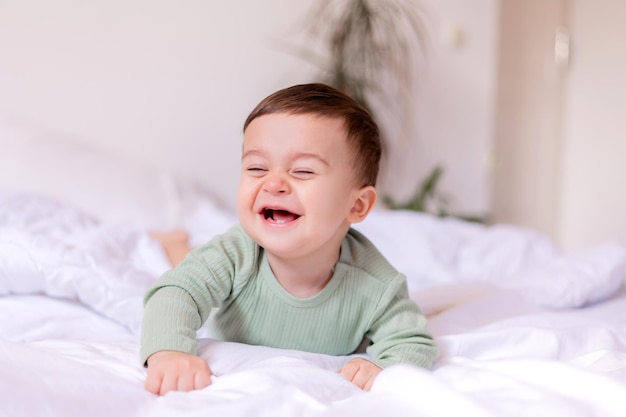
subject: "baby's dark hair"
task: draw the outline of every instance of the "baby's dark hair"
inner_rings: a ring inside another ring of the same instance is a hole
[[[315,83],[292,86],[278,91],[265,98],[254,108],[245,121],[243,128],[244,132],[253,120],[264,115],[276,113],[299,114],[310,114],[322,117],[343,119],[347,133],[347,141],[354,154],[353,162],[357,179],[361,186],[371,185],[375,187],[382,151],[377,125],[367,110],[355,100],[339,90],[324,84]]]

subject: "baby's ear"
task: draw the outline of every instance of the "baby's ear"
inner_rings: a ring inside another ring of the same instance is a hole
[[[372,186],[364,186],[358,190],[356,198],[348,216],[348,221],[351,223],[358,223],[364,220],[367,216],[374,206],[377,199],[377,194],[376,189]]]

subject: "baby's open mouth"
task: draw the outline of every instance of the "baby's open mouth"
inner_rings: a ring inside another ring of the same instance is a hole
[[[294,213],[290,212],[286,210],[281,210],[266,208],[264,208],[261,213],[265,220],[270,220],[278,224],[283,224],[298,219],[300,216]]]

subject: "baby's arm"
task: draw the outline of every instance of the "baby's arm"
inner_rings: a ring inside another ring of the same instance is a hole
[[[145,385],[145,389],[157,395],[163,395],[170,391],[188,391],[201,389],[211,384],[211,370],[207,362],[203,359],[197,356],[181,352],[173,351],[160,351],[151,355],[147,360],[148,370]]]
[[[148,367],[145,383],[146,390],[155,394],[162,395],[173,390],[189,391],[206,387],[211,381],[211,371],[206,361],[195,355],[197,348],[196,332],[209,315],[211,303],[202,293],[193,292],[193,284],[199,287],[202,280],[188,279],[192,284],[182,279],[177,286],[171,284],[177,280],[166,276],[147,294],[141,336],[141,362]]]
[[[382,369],[372,362],[362,358],[354,358],[346,363],[338,372],[350,381],[364,390],[369,391],[375,378]]]
[[[405,363],[422,367],[427,369],[431,368],[439,350],[427,329],[426,317],[421,313],[417,305],[409,298],[406,283],[401,281],[400,285],[388,287],[389,294],[394,294],[393,297],[383,297],[382,300],[388,299],[388,303],[383,302],[379,304],[380,314],[373,322],[365,336],[373,342],[365,350],[372,357],[373,365],[383,368],[394,364]]]

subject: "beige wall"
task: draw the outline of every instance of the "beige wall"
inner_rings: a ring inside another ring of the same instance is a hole
[[[403,155],[409,155],[409,166],[404,175],[394,180],[401,186],[398,195],[406,195],[414,190],[415,184],[431,171],[437,163],[445,167],[440,189],[450,198],[452,209],[463,214],[484,214],[490,210],[492,173],[490,163],[493,142],[496,101],[496,79],[498,43],[498,0],[431,0],[423,2],[429,22],[429,41],[424,63],[420,70],[419,81],[415,92],[416,104],[414,119],[414,142]]]
[[[2,0],[0,4],[0,117],[5,116],[72,135],[76,138],[169,169],[197,178],[209,186],[224,203],[232,205],[238,180],[242,122],[247,114],[262,97],[279,88],[310,79],[310,68],[298,58],[276,47],[276,39],[293,33],[311,1],[269,0],[232,2],[153,0]]]
[[[4,0],[0,2],[0,117],[7,116],[71,134],[81,140],[201,179],[226,205],[233,206],[239,171],[239,157],[242,121],[257,101],[274,90],[295,83],[313,81],[314,67],[277,46],[278,42],[297,38],[311,0],[239,0],[234,2],[150,0]],[[393,176],[388,177],[384,188],[399,198],[409,196],[418,182],[437,162],[446,164],[443,188],[461,210],[484,213],[489,207],[489,171],[485,168],[492,140],[497,0],[422,0],[431,34],[427,63],[418,70],[422,82],[415,93],[417,103],[414,120],[414,144],[398,152],[392,162]],[[453,39],[458,30],[464,40],[458,44]],[[397,155],[410,157],[402,164]]]
[[[564,248],[573,249],[611,238],[626,243],[626,191],[621,178],[626,178],[626,129],[624,122],[626,103],[626,29],[621,18],[626,15],[626,2],[606,0],[422,0],[429,27],[429,48],[419,73],[412,144],[395,155],[409,156],[405,163],[393,160],[394,175],[388,178],[384,187],[399,198],[408,196],[432,166],[441,162],[446,168],[442,186],[458,210],[466,212],[493,212],[494,220],[535,228],[554,237]],[[277,47],[277,43],[298,34],[301,21],[313,0],[301,2],[282,0],[222,2],[156,0],[81,1],[5,0],[0,3],[0,116],[64,132],[81,140],[201,179],[227,206],[233,204],[238,176],[242,119],[259,99],[279,87],[313,80],[314,68]],[[571,64],[565,72],[554,64],[554,28],[562,23],[570,29],[572,42]]]

